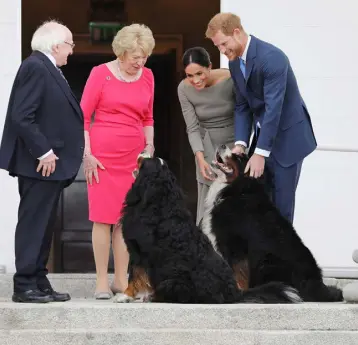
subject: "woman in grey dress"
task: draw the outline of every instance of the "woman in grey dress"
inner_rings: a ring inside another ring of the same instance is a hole
[[[196,47],[188,49],[184,54],[182,60],[186,77],[178,86],[178,95],[184,119],[186,123],[188,138],[195,157],[196,165],[196,176],[198,187],[198,195],[196,224],[202,219],[204,207],[204,202],[210,185],[212,180],[211,175],[210,162],[213,160],[216,147],[222,144],[226,144],[231,148],[234,144],[234,123],[235,89],[228,69],[212,69],[209,53],[203,47]]]

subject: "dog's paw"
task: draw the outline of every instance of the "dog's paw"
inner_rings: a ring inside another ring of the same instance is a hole
[[[134,298],[123,293],[117,293],[113,298],[113,302],[116,303],[129,303],[134,301]]]
[[[144,303],[148,303],[152,302],[153,298],[153,296],[149,294],[145,295],[140,298],[140,302]]]

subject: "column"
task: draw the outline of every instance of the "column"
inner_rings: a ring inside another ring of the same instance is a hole
[[[10,93],[13,81],[21,61],[21,0],[0,0],[0,23],[2,44],[2,51],[0,55],[0,136],[2,136],[2,132]],[[17,182],[15,178],[10,177],[6,171],[0,170],[0,208],[1,212],[0,221],[0,268],[3,273],[6,268],[6,272],[13,272],[15,268],[14,261],[14,235],[17,218],[17,209],[19,200],[17,188]]]

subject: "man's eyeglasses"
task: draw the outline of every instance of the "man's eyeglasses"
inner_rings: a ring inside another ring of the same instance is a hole
[[[75,46],[75,44],[74,43],[70,43],[66,41],[64,41],[64,43],[70,45],[73,50]]]

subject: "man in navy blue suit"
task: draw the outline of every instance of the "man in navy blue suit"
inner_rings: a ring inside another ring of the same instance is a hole
[[[31,44],[33,52],[21,65],[15,78],[10,97],[0,149],[0,168],[8,171],[10,175],[17,177],[20,200],[18,212],[18,221],[15,233],[15,260],[16,272],[14,276],[14,293],[12,298],[13,302],[27,302],[42,303],[54,301],[65,301],[71,299],[68,294],[55,292],[47,278],[47,266],[53,235],[53,221],[55,217],[57,205],[62,190],[73,182],[81,165],[84,145],[83,116],[79,103],[73,94],[60,68],[67,63],[68,56],[72,54],[74,46],[72,35],[68,28],[54,21],[50,21],[39,27],[33,35]]]
[[[252,130],[254,134],[250,149],[251,156],[246,168],[250,175],[257,178],[263,174],[264,170],[268,189],[274,203],[284,217],[292,223],[294,217],[295,195],[304,158],[314,151],[317,145],[308,111],[300,93],[297,82],[288,58],[280,49],[245,32],[238,16],[231,13],[219,13],[212,18],[207,27],[206,37],[210,38],[221,53],[226,55],[229,60],[229,67],[236,89],[235,128],[235,146],[232,152],[241,153],[247,150]]]

